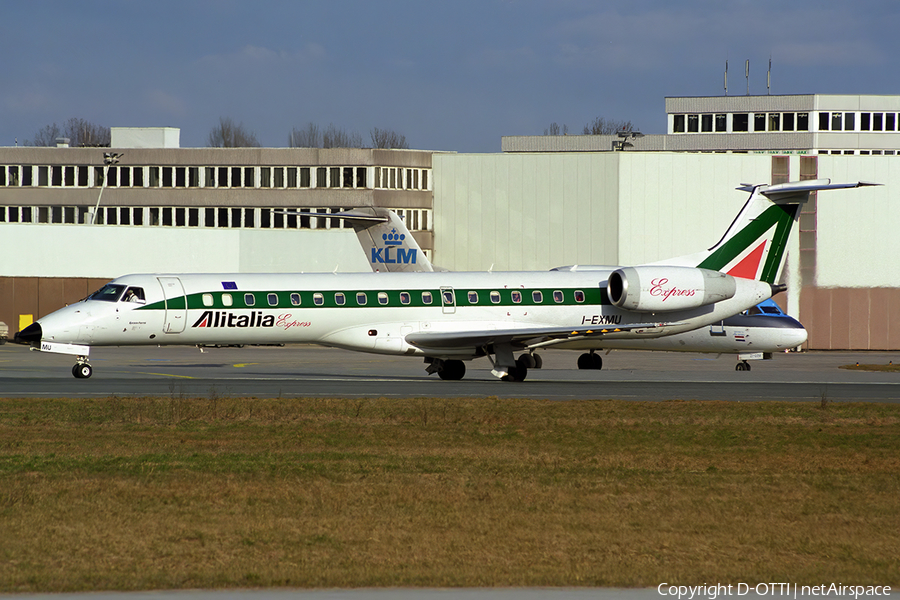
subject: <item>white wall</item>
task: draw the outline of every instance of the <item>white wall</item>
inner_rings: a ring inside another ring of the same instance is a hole
[[[434,192],[435,264],[453,270],[543,270],[567,264],[615,264],[617,260],[617,157],[611,153],[545,154],[436,154],[433,158],[435,188]]]
[[[621,159],[619,201],[619,256],[622,265],[636,265],[692,253],[711,247],[718,242],[748,198],[748,194],[735,189],[742,183],[768,183],[771,178],[771,157],[763,155],[678,153],[622,153]]]
[[[41,277],[114,277],[130,273],[155,272],[272,272],[353,271],[369,271],[370,267],[353,230],[328,231],[199,229],[150,227],[20,224],[0,224],[0,276]]]
[[[822,192],[818,194],[817,247],[817,287],[900,287],[900,156],[819,156],[819,176],[831,178],[833,182],[871,181],[883,184],[879,187]]]

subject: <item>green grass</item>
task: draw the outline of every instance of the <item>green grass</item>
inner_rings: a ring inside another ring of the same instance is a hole
[[[838,367],[842,369],[878,372],[889,372],[900,373],[900,364],[896,365],[891,362],[889,365],[869,364],[861,364],[857,363],[853,365],[845,365]]]
[[[895,529],[900,499],[900,407],[886,404],[685,402],[556,402],[486,399],[278,399],[172,398],[83,400],[0,399],[0,592],[20,592],[269,586],[328,587],[393,586],[654,586],[662,582],[838,581],[890,585],[900,584],[900,543]]]

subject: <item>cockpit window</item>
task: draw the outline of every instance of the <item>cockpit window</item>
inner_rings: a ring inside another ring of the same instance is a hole
[[[144,291],[143,288],[137,287],[129,287],[126,291],[121,300],[125,302],[144,303],[145,301]]]
[[[114,302],[118,301],[122,294],[126,286],[115,284],[107,284],[100,289],[89,296],[88,299],[101,301]]]

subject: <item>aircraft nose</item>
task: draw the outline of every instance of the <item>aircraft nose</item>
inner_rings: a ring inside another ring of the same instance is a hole
[[[16,334],[14,338],[16,342],[28,344],[33,343],[39,343],[42,338],[42,328],[38,322],[35,322]]]

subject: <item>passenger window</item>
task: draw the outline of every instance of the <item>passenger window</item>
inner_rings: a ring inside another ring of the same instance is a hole
[[[247,293],[244,295],[244,299],[246,306],[254,306],[255,304],[255,296],[251,293]]]
[[[555,290],[553,293],[553,300],[557,303],[562,303],[564,300],[564,296],[563,292],[559,290]]]
[[[317,306],[322,306],[324,303],[324,297],[322,293],[314,293],[313,297],[314,303]]]
[[[468,294],[468,300],[470,304],[477,304],[478,302],[478,293],[475,291],[469,291]]]
[[[575,300],[575,301],[579,303],[583,303],[585,300],[584,292],[581,290],[577,290],[574,292]]]
[[[346,302],[344,293],[335,293],[334,300],[335,298],[335,304],[339,306],[343,306]]]
[[[442,290],[442,296],[444,304],[449,306],[454,304],[454,293],[450,290]]]
[[[204,306],[209,307],[213,306],[214,302],[213,295],[210,293],[204,293],[202,296],[202,302]]]
[[[517,304],[522,302],[522,295],[520,291],[515,291],[515,290],[511,292],[511,298],[513,303],[517,303]]]
[[[410,293],[406,292],[401,292],[400,294],[400,298],[401,304],[405,305],[409,305],[411,301]]]
[[[233,305],[233,299],[231,294],[229,293],[223,293],[222,296],[222,302],[223,306],[225,306],[229,307]]]
[[[542,292],[540,291],[533,291],[532,296],[534,304],[535,303],[542,303]]]
[[[367,298],[366,294],[362,292],[358,292],[356,296],[358,306],[363,306],[367,304]]]
[[[301,303],[301,297],[299,293],[292,293],[290,296],[291,304],[294,306],[299,306]]]
[[[387,305],[388,303],[388,297],[387,293],[383,292],[379,292],[378,295],[378,301],[380,305]]]
[[[490,299],[493,304],[497,304],[501,302],[501,297],[499,291],[491,291],[490,294]]]
[[[424,305],[431,305],[433,302],[433,296],[431,292],[425,291],[426,292],[422,292],[422,301]]]
[[[270,293],[267,295],[267,299],[269,306],[277,306],[278,302],[278,297],[276,293]]]

